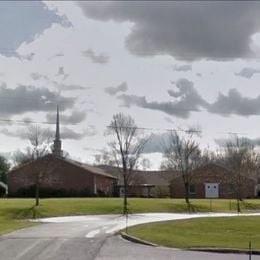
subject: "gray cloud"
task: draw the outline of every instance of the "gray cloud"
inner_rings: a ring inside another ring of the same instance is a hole
[[[71,97],[65,97],[58,93],[50,90],[46,88],[36,88],[32,86],[27,86],[21,85],[13,89],[7,88],[5,84],[0,86],[0,95],[1,99],[0,106],[0,115],[4,115],[9,116],[7,115],[22,114],[28,112],[36,112],[51,111],[55,110],[56,105],[59,104],[62,111],[68,108],[72,108],[77,98]]]
[[[106,55],[102,53],[100,54],[95,53],[92,49],[89,49],[85,51],[82,51],[82,54],[86,57],[90,59],[93,63],[102,64],[107,64],[109,61],[109,56]]]
[[[177,91],[172,90],[168,90],[168,94],[173,97],[176,98],[182,98],[182,100],[193,104],[205,104],[205,102],[198,93],[194,86],[193,82],[188,80],[184,78],[177,80],[175,84],[177,89]]]
[[[126,82],[122,82],[120,85],[113,87],[107,87],[105,88],[105,92],[110,95],[113,96],[120,92],[126,92],[128,88],[128,87]]]
[[[14,132],[9,130],[10,129],[4,128],[3,127],[0,131],[1,134],[11,137],[14,137],[23,139],[27,139],[27,137],[25,133],[25,132],[19,130]]]
[[[33,60],[33,59],[35,55],[35,53],[31,53],[24,55],[20,55],[19,53],[15,53],[17,54],[13,56],[17,56],[19,59],[24,60]]]
[[[83,90],[90,89],[90,87],[84,87],[80,85],[76,84],[67,84],[58,82],[54,80],[53,81],[46,75],[41,74],[36,72],[34,72],[30,74],[30,75],[33,80],[37,81],[42,79],[48,82],[48,84],[53,84],[58,89],[62,91],[80,90]],[[59,67],[58,74],[57,72],[56,76],[60,76],[64,77],[61,79],[64,80],[70,75],[65,73],[63,67]]]
[[[48,58],[48,60],[52,60],[57,58],[64,57],[64,53],[60,52],[61,53],[56,53],[56,54]]]
[[[172,118],[168,117],[164,117],[165,121],[167,121],[167,122],[172,124],[175,123]]]
[[[184,118],[188,118],[190,114],[191,111],[198,111],[198,110],[194,108],[190,109],[183,106],[185,104],[181,104],[172,102],[159,102],[153,101],[151,102],[147,101],[146,97],[143,96],[129,95],[124,94],[118,97],[118,98],[122,100],[124,104],[122,105],[129,107],[132,105],[136,105],[136,106],[148,109],[161,111],[170,115],[175,115],[173,116]]]
[[[63,91],[67,91],[82,90],[90,89],[92,87],[84,87],[80,85],[76,84],[68,84],[60,83],[56,81],[54,81],[50,82],[53,83],[59,90]]]
[[[192,65],[188,64],[183,64],[185,65],[175,65],[173,66],[173,70],[179,72],[184,72],[191,71],[192,69]]]
[[[259,15],[260,3],[256,1],[167,1],[110,1],[102,4],[94,1],[78,1],[78,5],[80,6],[87,17],[98,20],[104,21],[113,20],[117,22],[123,22],[128,21],[133,23],[130,33],[126,39],[126,45],[132,54],[143,56],[147,56],[167,54],[183,60],[193,60],[203,58],[217,60],[253,56],[250,48],[251,36],[260,30],[260,17]]]
[[[252,78],[254,74],[260,73],[260,69],[248,68],[243,68],[240,72],[236,73],[235,74],[235,75],[243,77],[248,79]]]
[[[87,129],[85,129],[85,134],[88,136],[93,136],[98,134],[98,131],[94,125],[89,125]]]
[[[31,78],[36,81],[41,79],[48,80],[49,80],[48,76],[47,75],[43,75],[36,72],[34,72],[30,74]]]
[[[176,90],[168,89],[168,94],[174,99],[173,101],[163,102],[151,101],[147,101],[146,97],[142,96],[123,94],[117,97],[123,102],[123,106],[129,107],[133,105],[143,108],[148,109],[160,111],[172,116],[183,118],[187,118],[190,116],[190,112],[195,111],[199,111],[203,109],[211,113],[219,114],[224,116],[228,116],[234,114],[244,116],[256,115],[260,115],[260,95],[254,98],[250,98],[242,96],[236,89],[230,89],[227,95],[220,93],[219,94],[216,100],[212,103],[207,102],[198,92],[194,87],[193,82],[186,79],[180,79],[175,83],[176,87]]]
[[[61,130],[61,139],[63,140],[70,139],[75,140],[79,140],[85,137],[86,135],[86,133],[85,132],[81,133],[73,131],[74,130],[67,128],[65,128]],[[0,133],[10,137],[19,138],[23,140],[27,140],[28,139],[28,135],[26,131],[26,129],[20,131],[16,131],[16,132],[8,130],[7,128],[2,128],[4,129],[1,129]],[[49,130],[48,128],[50,136],[55,136],[55,131]]]
[[[155,110],[161,111],[170,115],[173,115],[177,117],[184,118],[188,118],[191,111],[199,111],[199,107],[207,107],[208,103],[199,95],[197,91],[194,87],[192,82],[186,79],[180,79],[175,83],[176,85],[177,91],[172,90],[168,90],[168,94],[175,99],[173,102],[158,102],[154,101],[150,102],[143,96],[130,95],[124,94],[117,97],[123,101],[123,105],[128,107],[132,105],[135,105],[139,107]]]
[[[166,144],[168,137],[169,139],[169,134],[167,133],[164,133],[160,134],[152,134],[148,141],[145,145],[143,151],[143,153],[163,153],[165,149],[165,142]]]
[[[217,99],[215,102],[211,104],[208,110],[209,112],[214,113],[225,115],[235,114],[240,115],[246,116],[253,115],[259,115],[260,113],[260,95],[255,98],[250,98],[244,97],[235,89],[230,89],[227,95],[226,96],[221,93],[220,92]]]
[[[98,133],[96,128],[92,125],[90,125],[89,127],[80,132],[75,131],[72,129],[67,127],[61,126],[61,139],[64,140],[68,139],[75,140],[80,140],[87,136],[93,136],[97,134]],[[28,127],[24,127],[24,128],[14,131],[12,129],[6,128],[2,128],[0,129],[0,133],[7,136],[21,139],[26,140],[28,139]],[[49,137],[51,141],[55,136],[55,125],[52,126],[54,127],[48,128],[40,128],[43,130],[47,132]]]
[[[5,135],[11,137],[19,138],[23,140],[28,140],[28,135],[29,131],[30,131],[28,127],[22,127],[24,128],[20,128],[15,131],[6,128],[2,128],[0,131],[0,133]],[[52,135],[52,133],[49,128],[42,128],[40,129],[46,133],[46,137],[51,140],[51,137],[53,136],[54,138],[55,134],[55,133]]]
[[[234,141],[235,141],[233,137],[235,137],[234,135],[232,136],[231,134],[230,138],[218,138],[214,140],[215,142],[218,146],[223,148],[226,147],[227,142]],[[254,138],[240,137],[241,138],[247,143],[252,145],[259,146],[260,144],[260,138]]]
[[[142,96],[124,94],[118,97],[119,99],[123,101],[123,105],[127,107],[129,107],[133,105],[144,108],[148,109],[161,111],[170,115],[175,115],[178,117],[182,117],[187,118],[189,115],[189,111],[180,111],[177,106],[176,106],[171,102],[159,102],[153,101],[151,102],[147,101],[146,97]]]
[[[63,57],[65,55],[62,53],[59,53],[55,54],[55,57]]]
[[[87,136],[91,136],[89,137],[96,135],[98,133],[95,127],[96,126],[90,126],[86,129],[85,129],[81,132],[77,132],[71,129],[66,127],[62,127],[61,130],[61,139],[67,139],[80,140]],[[53,130],[53,137],[55,133]]]
[[[79,140],[83,139],[86,135],[86,132],[77,132],[69,128],[63,127],[61,130],[61,139],[68,139]],[[53,133],[54,135],[54,132]]]
[[[167,146],[167,144],[169,141],[170,136],[170,132],[164,132],[166,133],[152,134],[150,137],[148,141],[145,145],[143,151],[143,153],[164,153]],[[201,131],[201,130],[200,126],[191,126],[193,127],[189,127],[188,130],[193,131],[195,131],[198,135]]]
[[[177,92],[170,90],[167,92],[173,97],[181,97],[180,101],[168,102],[155,102],[157,101],[148,102],[145,97],[141,96],[131,95],[121,95],[117,97],[123,101],[123,105],[129,107],[133,105],[144,108],[148,109],[157,110],[165,113],[169,115],[173,115],[177,117],[183,118],[187,118],[190,116],[190,112],[195,111],[200,111],[200,107],[211,113],[219,114],[224,116],[228,116],[234,114],[244,116],[256,115],[260,115],[260,95],[255,98],[244,97],[235,89],[231,89],[227,95],[223,95],[222,93],[219,93],[217,100],[211,104],[206,102],[196,91],[189,91],[185,92],[184,90]]]
[[[72,111],[70,115],[65,115],[61,113],[60,116],[60,120],[61,124],[76,124],[80,123],[85,120],[86,116],[87,115],[85,111],[78,111],[74,110],[76,111]],[[56,122],[56,113],[50,113],[46,115],[46,118],[48,122]]]
[[[61,76],[63,81],[64,80],[70,75],[68,74],[66,74],[64,70],[64,67],[59,67],[58,71],[56,75],[57,76]]]
[[[29,123],[34,121],[32,119],[28,117],[25,117],[21,120],[24,121],[25,123]]]
[[[4,118],[6,119],[1,119],[0,124],[1,126],[6,125],[10,126],[13,125],[14,122],[9,118]]]

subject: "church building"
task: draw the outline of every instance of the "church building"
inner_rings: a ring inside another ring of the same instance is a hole
[[[117,178],[101,169],[93,166],[66,158],[63,156],[62,143],[60,136],[60,130],[59,109],[57,106],[56,128],[55,139],[53,144],[52,153],[39,158],[34,161],[12,169],[8,174],[8,195],[11,197],[27,197],[34,196],[35,185],[38,183],[40,188],[40,197],[56,197],[85,196],[109,196],[113,195],[115,185],[117,181]]]

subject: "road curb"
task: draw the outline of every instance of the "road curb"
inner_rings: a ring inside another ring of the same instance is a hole
[[[122,238],[123,238],[132,242],[141,244],[151,246],[156,247],[159,245],[155,244],[154,244],[144,240],[142,240],[138,238],[125,233],[126,232],[121,232],[120,234]]]
[[[193,251],[206,252],[218,253],[222,253],[229,254],[227,253],[234,254],[244,254],[249,255],[249,250],[245,249],[241,249],[225,248],[190,248],[185,250]],[[260,255],[260,251],[256,250],[252,250],[251,253],[253,255]]]
[[[249,251],[245,249],[241,249],[225,248],[186,248],[188,249],[183,249],[181,250],[193,251],[204,252],[215,253],[234,254],[242,254],[249,255]],[[122,238],[132,242],[141,244],[155,247],[159,247],[159,245],[143,240],[125,233],[126,232],[121,232],[120,234]],[[251,253],[253,255],[260,255],[260,251],[256,250],[252,250]]]

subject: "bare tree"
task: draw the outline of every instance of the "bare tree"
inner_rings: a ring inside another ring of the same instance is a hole
[[[31,162],[35,161],[46,155],[50,152],[50,131],[43,129],[36,125],[34,126],[29,126],[25,135],[29,141],[29,145],[24,152],[18,151],[14,154],[14,160],[16,165],[20,165]],[[36,201],[35,205],[38,206],[39,204],[39,194],[40,186],[44,179],[46,173],[49,167],[49,163],[45,159],[44,163],[39,164],[37,163],[32,163],[33,174],[35,189],[35,197]]]
[[[179,171],[181,173],[184,185],[185,191],[185,200],[188,205],[189,203],[189,190],[191,182],[191,172],[202,165],[204,160],[202,160],[201,151],[199,147],[199,144],[195,141],[194,136],[197,133],[192,130],[186,132],[186,136],[181,137],[176,131],[171,131],[169,135],[168,142],[165,146],[165,150],[164,155],[165,160],[163,166],[164,169],[171,169]]]
[[[109,144],[111,152],[118,167],[122,172],[124,192],[124,196],[123,213],[126,214],[128,213],[127,203],[128,189],[128,185],[130,180],[139,160],[145,144],[149,138],[140,138],[139,135],[138,128],[134,120],[131,116],[127,116],[121,113],[114,115],[111,122],[109,126],[109,130],[115,135],[115,141],[110,142]]]
[[[32,126],[28,128],[27,136],[32,148],[32,156],[33,160],[37,160],[47,154],[50,150],[50,136],[49,131],[40,128],[36,125],[37,126]],[[46,172],[46,171],[49,167],[49,163],[45,161],[45,165],[43,165],[39,166],[37,163],[33,164],[34,175],[35,189],[35,194],[36,204],[34,205],[38,206],[39,204],[39,194],[40,186],[44,179]]]
[[[20,166],[33,161],[34,160],[31,152],[31,147],[26,147],[26,149],[24,151],[18,150],[13,153],[12,158],[14,166]]]
[[[95,165],[103,165],[116,166],[116,163],[114,159],[113,155],[111,155],[110,151],[106,150],[102,150],[100,154],[96,154],[94,155],[95,159]]]
[[[147,158],[141,158],[140,162],[139,163],[138,169],[145,171],[151,167],[151,163],[149,159]]]
[[[226,143],[225,147],[225,151],[223,160],[227,168],[231,171],[236,194],[237,204],[237,211],[239,212],[241,211],[240,206],[240,202],[242,199],[242,182],[241,178],[242,174],[247,174],[251,171],[256,169],[259,156],[254,152],[254,145],[246,138],[234,136],[229,139]]]
[[[30,126],[28,129],[27,134],[26,134],[31,146],[31,152],[33,160],[37,159],[49,153],[50,149],[50,134],[49,130],[43,129],[36,125],[34,126]]]
[[[34,161],[35,160],[46,155],[50,152],[50,131],[45,129],[43,129],[36,125],[32,126],[29,126],[26,131],[24,135],[27,139],[29,142],[29,146],[23,151],[18,150],[14,153],[13,158],[14,164],[17,166]]]
[[[208,149],[204,149],[201,154],[202,165],[206,165],[212,163],[217,163],[218,157],[217,153],[213,151],[211,151],[207,148]]]

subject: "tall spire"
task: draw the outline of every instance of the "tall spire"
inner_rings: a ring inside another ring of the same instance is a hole
[[[56,129],[55,140],[60,140],[60,134],[59,119],[59,106],[57,106],[57,110],[56,121]]]
[[[61,146],[62,144],[60,138],[60,134],[59,117],[59,106],[57,106],[57,110],[56,123],[56,129],[55,138],[53,146],[53,148],[52,152],[55,156],[62,157],[63,153],[62,149],[61,151]]]

